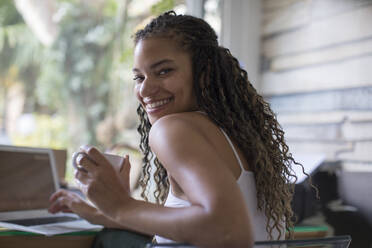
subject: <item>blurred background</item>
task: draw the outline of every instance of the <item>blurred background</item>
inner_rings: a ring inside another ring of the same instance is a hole
[[[101,150],[109,150],[116,144],[115,148],[137,148],[139,143],[136,130],[137,122],[136,108],[137,104],[133,94],[132,55],[133,43],[131,37],[138,28],[143,26],[153,17],[167,10],[174,9],[184,14],[186,7],[183,1],[176,2],[171,0],[162,1],[72,0],[0,0],[0,143],[13,145],[43,147],[67,150],[67,158],[83,144],[97,145]],[[71,162],[67,161],[66,180],[72,182]]]
[[[153,17],[165,11],[173,9],[179,14],[185,13],[204,18],[216,30],[221,44],[229,48],[248,72],[249,79],[260,93],[269,101],[286,133],[286,139],[295,158],[304,165],[309,173],[325,172],[326,179],[318,183],[330,182],[333,177],[337,178],[336,186],[326,184],[325,188],[337,187],[337,193],[328,199],[327,206],[342,197],[342,206],[350,203],[364,214],[363,218],[372,222],[371,208],[372,204],[372,154],[372,0],[135,0],[0,0],[0,144],[42,147],[66,150],[68,159],[81,144],[92,144],[103,150],[125,153],[129,151],[140,165],[140,155],[137,149],[139,142],[136,127],[138,122],[136,113],[137,103],[134,97],[132,75],[133,45],[131,36]],[[66,182],[72,182],[71,162],[67,159]]]

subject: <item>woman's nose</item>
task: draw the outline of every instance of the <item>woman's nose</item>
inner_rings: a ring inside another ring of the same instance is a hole
[[[140,92],[141,97],[147,97],[155,95],[158,91],[159,89],[159,85],[157,81],[149,78],[146,78],[142,83],[140,88]]]

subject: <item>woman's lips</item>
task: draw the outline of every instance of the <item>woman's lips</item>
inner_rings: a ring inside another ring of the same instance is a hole
[[[161,109],[173,99],[171,98],[166,98],[168,99],[157,100],[159,101],[154,101],[150,103],[148,103],[144,106],[146,106],[146,111],[149,113],[156,112],[156,111]]]

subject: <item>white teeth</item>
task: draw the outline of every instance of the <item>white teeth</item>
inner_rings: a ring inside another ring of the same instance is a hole
[[[170,98],[168,99],[166,99],[155,102],[148,104],[146,105],[150,108],[155,108],[163,105],[169,102],[170,102]]]

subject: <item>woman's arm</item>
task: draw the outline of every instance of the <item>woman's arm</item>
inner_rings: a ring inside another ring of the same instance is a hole
[[[153,151],[172,177],[182,189],[192,205],[184,208],[169,208],[132,199],[129,194],[125,194],[125,186],[121,185],[112,173],[108,173],[107,167],[103,170],[103,163],[102,158],[94,148],[87,149],[88,156],[97,161],[97,165],[87,163],[88,170],[91,175],[91,179],[87,181],[87,195],[105,215],[110,217],[114,222],[119,223],[128,229],[149,234],[157,234],[173,240],[189,242],[198,246],[227,247],[250,247],[253,243],[253,237],[248,213],[242,196],[235,179],[230,171],[215,152],[204,136],[186,120],[172,115],[161,118],[153,125],[150,135],[150,144]]]

